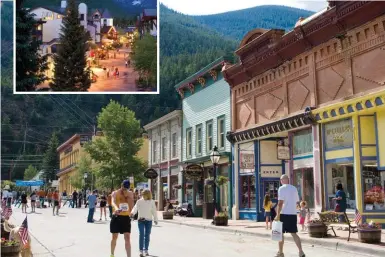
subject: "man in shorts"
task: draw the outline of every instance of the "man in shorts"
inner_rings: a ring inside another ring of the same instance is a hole
[[[120,188],[112,193],[112,200],[111,202],[113,210],[113,215],[110,224],[110,232],[112,233],[111,248],[111,257],[114,257],[114,254],[117,240],[119,233],[124,235],[125,242],[125,246],[127,257],[131,257],[131,247],[130,240],[131,226],[131,222],[130,213],[134,206],[134,197],[133,192],[129,192],[130,186],[129,180],[124,180]]]
[[[297,189],[292,185],[289,184],[289,178],[285,173],[280,179],[282,185],[278,191],[278,203],[276,221],[281,221],[282,223],[283,233],[289,233],[293,236],[294,241],[298,248],[300,257],[306,257],[302,249],[301,241],[297,233],[298,232],[297,225],[297,206],[299,202],[299,197]],[[283,251],[284,239],[284,235],[282,235],[282,241],[279,242],[279,250],[275,257],[284,257]]]

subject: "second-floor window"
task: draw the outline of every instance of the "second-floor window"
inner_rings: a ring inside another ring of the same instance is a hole
[[[225,117],[221,117],[219,118],[218,119],[218,148],[220,149],[224,149],[225,147]]]
[[[172,136],[172,157],[174,158],[176,157],[177,147],[177,133],[173,133]]]
[[[86,20],[83,18],[85,17],[84,14],[81,14],[80,16],[80,20],[82,21]]]
[[[186,157],[191,157],[192,153],[192,132],[191,128],[186,130]]]
[[[156,156],[157,158],[157,141],[153,141],[152,154],[153,154],[152,157],[153,163],[156,163],[157,161]]]
[[[203,126],[199,125],[197,126],[196,127],[196,154],[198,155],[202,154],[202,127]]]
[[[162,140],[162,160],[165,160],[166,158],[166,148],[167,150],[166,145],[166,137],[163,137]]]
[[[206,151],[209,153],[213,148],[213,125],[212,121],[210,121],[206,123]]]

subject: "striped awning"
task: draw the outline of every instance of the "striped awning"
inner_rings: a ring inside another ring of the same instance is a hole
[[[312,124],[316,121],[315,120],[311,113],[311,109],[307,108],[304,113],[302,113],[292,116],[284,118],[280,120],[265,124],[252,128],[243,131],[235,132],[228,132],[226,136],[229,142],[234,143],[256,139],[263,137],[280,132],[288,131],[294,129],[304,126]]]

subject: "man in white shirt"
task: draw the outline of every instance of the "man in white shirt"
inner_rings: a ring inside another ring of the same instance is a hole
[[[5,201],[6,204],[9,208],[11,206],[12,202],[12,193],[10,191],[10,186],[8,185],[7,184],[4,188],[4,189],[2,193],[2,200]]]
[[[301,244],[301,240],[297,234],[298,231],[297,226],[297,206],[299,201],[299,197],[297,189],[292,185],[289,184],[289,178],[285,173],[280,179],[282,185],[278,191],[278,200],[277,215],[275,220],[282,222],[283,229],[282,233],[290,233],[292,236],[298,248],[300,257],[305,257]],[[284,237],[282,234],[282,241],[279,242],[279,251],[275,257],[284,257],[283,250],[284,241]]]

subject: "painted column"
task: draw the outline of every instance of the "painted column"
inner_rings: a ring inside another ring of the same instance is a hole
[[[170,199],[171,197],[171,175],[170,175],[171,173],[171,169],[172,168],[168,167],[167,184],[167,198]]]
[[[316,213],[321,212],[323,208],[323,204],[322,197],[323,196],[322,181],[323,176],[321,174],[322,169],[321,168],[321,151],[320,138],[321,132],[320,125],[316,124],[312,126],[313,142],[313,155],[314,165],[313,169],[314,185],[314,195],[315,199],[314,204],[315,211],[313,212]]]
[[[163,196],[162,198],[163,192],[163,185],[161,175],[161,170],[159,166],[159,176],[157,178],[157,186],[158,184],[157,188],[158,202],[158,210],[161,211],[163,210]]]
[[[239,219],[239,178],[238,180],[239,173],[238,169],[239,167],[239,163],[238,165],[239,159],[238,157],[239,153],[239,145],[237,142],[233,147],[233,163],[234,177],[233,181],[234,185],[234,203],[232,209],[232,219],[236,220]]]
[[[233,182],[232,184],[233,178],[232,170],[233,165],[231,164],[232,162],[232,157],[230,154],[229,158],[228,167],[228,175],[229,179],[228,186],[228,209],[227,213],[228,213],[230,220],[232,217],[232,213],[231,208],[233,205],[233,186],[232,188]]]
[[[179,188],[178,198],[178,202],[180,203],[183,203],[184,202],[185,186],[183,182],[183,169],[180,169],[180,172],[178,174],[178,184],[182,186],[180,190]]]
[[[362,207],[362,195],[363,197],[362,191],[361,166],[360,149],[359,130],[359,126],[358,117],[356,114],[352,116],[353,132],[353,145],[354,167],[354,171],[356,202],[356,206],[360,213],[362,213],[363,212]]]

